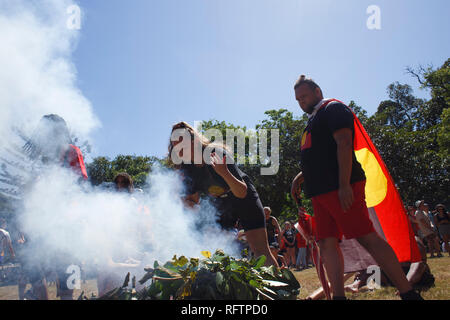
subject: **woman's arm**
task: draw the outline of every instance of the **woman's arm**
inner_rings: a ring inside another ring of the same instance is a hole
[[[238,198],[243,199],[247,196],[247,184],[243,181],[236,178],[229,170],[226,163],[226,156],[223,157],[223,161],[221,161],[217,154],[213,153],[211,156],[211,164],[216,173],[220,175],[223,178],[230,188],[231,192]]]

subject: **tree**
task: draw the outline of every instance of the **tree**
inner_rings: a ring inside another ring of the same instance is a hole
[[[115,159],[111,161],[105,157],[96,157],[91,163],[87,164],[88,177],[93,185],[99,185],[104,182],[112,182],[116,175],[121,172],[126,172],[132,177],[135,187],[140,188],[147,188],[147,176],[151,171],[153,166],[159,164],[163,165],[163,161],[156,157],[146,156],[117,155]]]
[[[391,99],[381,102],[377,112],[366,121],[366,128],[398,187],[404,201],[411,203],[418,199],[426,199],[426,202],[435,203],[448,201],[449,179],[449,159],[448,152],[449,138],[448,133],[450,128],[448,118],[450,71],[450,63],[448,59],[443,66],[436,70],[431,68],[425,69],[420,67],[418,72],[408,67],[408,72],[417,78],[423,89],[430,90],[431,100],[425,100],[414,97],[413,91],[409,85],[403,85],[396,82],[388,86],[388,94]]]

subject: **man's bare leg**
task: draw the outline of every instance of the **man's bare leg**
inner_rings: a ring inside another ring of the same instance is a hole
[[[386,274],[392,282],[397,288],[401,294],[412,290],[412,286],[408,281],[403,271],[395,253],[389,244],[385,240],[381,238],[375,233],[371,233],[364,236],[357,239],[357,240],[372,256],[381,268]]]
[[[339,246],[337,238],[327,238],[319,241],[320,254],[323,260],[324,265],[328,279],[330,283],[333,298],[336,297],[345,297],[344,282],[344,263],[342,253]]]

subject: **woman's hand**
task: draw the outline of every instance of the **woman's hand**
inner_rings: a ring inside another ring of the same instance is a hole
[[[210,161],[211,159],[211,165],[217,174],[218,174],[223,177],[229,173],[229,171],[226,162],[226,155],[224,155],[222,161],[216,153],[212,153],[211,156]]]
[[[211,153],[211,165],[217,174],[221,176],[225,181],[229,187],[234,196],[238,198],[243,199],[247,196],[247,186],[245,182],[238,179],[230,172],[227,166],[226,161],[226,157],[225,154],[222,160],[215,153]]]

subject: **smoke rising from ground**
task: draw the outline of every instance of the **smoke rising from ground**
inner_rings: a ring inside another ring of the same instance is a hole
[[[134,195],[98,189],[78,183],[78,177],[66,169],[58,167],[50,167],[39,176],[25,198],[21,221],[24,227],[24,231],[50,251],[70,252],[77,260],[94,262],[98,264],[106,263],[110,257],[117,261],[125,261],[130,258],[148,263],[158,260],[164,262],[171,259],[174,254],[198,257],[202,250],[214,251],[219,248],[224,249],[227,253],[238,254],[237,249],[233,243],[233,235],[220,230],[215,221],[216,213],[212,206],[204,205],[201,210],[194,211],[186,210],[179,196],[183,193],[181,180],[175,173],[162,169],[157,170],[149,176],[151,187],[149,193]],[[197,231],[200,221],[202,232]]]
[[[163,169],[157,170],[148,177],[151,187],[150,193],[131,196],[94,188],[87,183],[79,183],[78,177],[69,170],[53,163],[45,165],[35,163],[18,153],[12,161],[16,161],[16,166],[9,169],[26,184],[21,205],[16,211],[21,228],[36,246],[50,253],[64,252],[82,262],[95,263],[101,267],[109,259],[125,262],[129,257],[142,261],[142,265],[157,260],[164,262],[174,255],[199,256],[201,250],[213,251],[220,248],[231,254],[237,254],[230,235],[220,231],[215,222],[216,211],[206,203],[199,212],[186,211],[180,199],[182,192],[181,182],[176,174]],[[92,131],[100,126],[92,106],[76,85],[76,69],[70,58],[78,40],[78,31],[66,28],[67,8],[74,3],[68,0],[46,0],[40,1],[0,0],[0,110],[0,158],[5,159],[11,158],[10,146],[23,144],[17,133],[18,131],[30,137],[44,114],[57,114],[65,119],[72,134],[82,139],[88,139]],[[35,262],[49,258],[37,252],[27,258]],[[200,216],[203,223],[202,232],[196,232]]]

